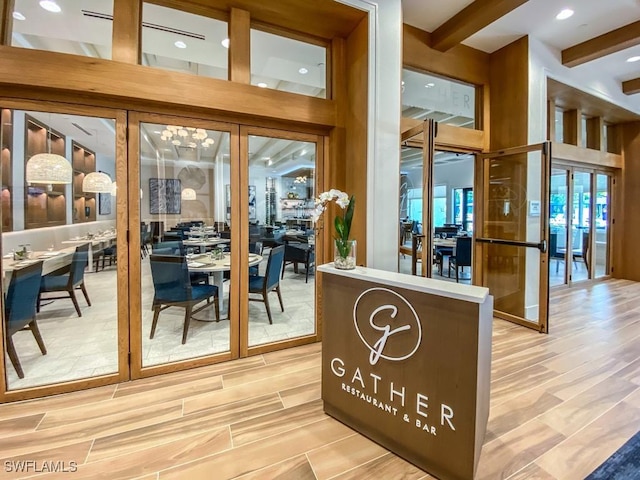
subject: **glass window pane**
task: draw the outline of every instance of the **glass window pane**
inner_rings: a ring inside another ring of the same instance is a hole
[[[230,331],[228,317],[228,298],[231,285],[229,272],[231,268],[229,223],[225,219],[230,208],[230,187],[229,133],[199,128],[194,125],[174,125],[142,123],[140,131],[140,172],[141,218],[140,231],[142,251],[142,348],[143,366],[156,365],[228,351],[230,347]],[[193,318],[184,326],[188,307]],[[215,314],[217,302],[219,315]]]
[[[596,197],[595,228],[596,233],[595,242],[595,269],[594,274],[595,278],[609,275],[608,262],[608,254],[609,250],[608,246],[609,218],[608,212],[609,200],[609,175],[603,174],[597,174],[597,179],[596,183],[597,187]]]
[[[226,22],[148,3],[143,4],[142,53],[142,65],[201,76],[223,79],[228,79],[228,26]]]
[[[251,84],[258,86],[326,99],[326,48],[324,47],[252,29],[251,34]]]
[[[556,107],[555,112],[555,139],[550,139],[560,143],[564,143],[564,114],[562,109]]]
[[[113,0],[85,0],[81,2],[73,0],[58,0],[46,3],[48,9],[41,5],[46,2],[38,2],[31,0],[15,0],[13,15],[11,46],[65,53],[104,59],[111,59],[112,41],[112,32]]]
[[[422,120],[430,118],[442,123],[472,129],[476,128],[475,113],[475,90],[474,86],[435,76],[403,69],[402,92],[402,116]]]
[[[405,147],[404,145],[401,149],[400,178],[400,198],[399,202],[400,208],[400,221],[399,230],[400,246],[411,248],[412,244],[412,231],[422,232],[423,204],[423,152],[421,148]],[[411,255],[399,254],[399,272],[408,274],[412,273],[412,260]],[[419,276],[422,265],[419,261],[416,266]]]
[[[0,136],[2,143],[2,253],[3,286],[5,294],[4,327],[7,341],[6,378],[9,389],[19,389],[103,375],[118,372],[116,209],[111,196],[111,180],[115,178],[115,119],[3,109]],[[87,174],[102,172],[107,180],[103,193],[92,191],[80,180]],[[37,154],[54,154],[47,158]],[[68,173],[58,176],[60,169]]]
[[[249,190],[247,198],[249,203],[249,296],[253,301],[249,302],[249,346],[274,342],[314,334],[316,330],[314,301],[315,281],[314,271],[315,259],[315,233],[311,215],[314,208],[314,198],[316,147],[314,143],[256,136],[249,136]]]
[[[566,284],[565,271],[567,267],[566,261],[567,235],[567,203],[568,181],[568,171],[563,169],[559,169],[553,168],[552,172],[550,186],[550,227],[549,250],[549,282],[550,286]]]
[[[587,172],[574,171],[573,180],[573,210],[571,232],[572,230],[572,256],[574,267],[571,274],[572,281],[584,280],[590,278],[590,268],[589,263],[590,253],[589,249],[591,242],[591,228],[590,224],[591,206],[591,174]]]

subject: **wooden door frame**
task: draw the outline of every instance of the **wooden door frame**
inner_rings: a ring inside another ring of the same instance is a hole
[[[113,373],[96,377],[65,381],[53,384],[12,390],[7,389],[6,380],[0,382],[0,404],[2,403],[35,398],[123,382],[129,379],[129,315],[130,301],[128,287],[126,280],[129,267],[127,231],[128,227],[127,197],[119,196],[116,200],[116,230],[121,233],[116,238],[117,252],[117,281],[118,371]],[[79,105],[60,102],[28,100],[0,97],[0,106],[14,110],[29,111],[57,114],[67,114],[91,117],[115,119],[115,151],[116,183],[126,185],[128,180],[126,134],[127,136],[127,112],[121,109]],[[6,352],[5,337],[5,323],[3,319],[0,340],[0,350]],[[4,352],[0,361],[0,376],[6,379],[6,367]],[[0,304],[4,316],[4,301],[2,297]],[[0,249],[2,242],[0,234]]]
[[[327,151],[328,137],[298,129],[285,130],[263,127],[240,125],[240,160],[238,164],[237,188],[238,192],[247,192],[249,185],[249,135],[312,143],[316,144],[316,159],[314,191],[318,194],[329,189],[326,172],[328,165]],[[248,276],[240,275],[239,293],[236,306],[240,314],[240,356],[245,357],[283,349],[316,342],[322,340],[322,313],[316,309],[315,314],[316,332],[313,334],[289,340],[284,340],[272,343],[249,346],[248,341],[249,328],[248,295]],[[239,218],[243,218],[247,221],[231,222],[241,224],[239,243],[236,247],[240,252],[240,263],[238,272],[248,272],[248,247],[249,243],[248,224],[248,203],[244,201],[239,201]],[[322,217],[316,225],[316,234],[315,261],[317,266],[330,261],[329,248],[332,236],[330,228],[325,229],[324,225],[327,220]],[[316,275],[314,298],[322,298],[321,283]]]
[[[234,359],[239,357],[238,341],[239,335],[239,321],[230,320],[229,351],[157,365],[142,366],[142,303],[140,241],[141,202],[139,193],[140,189],[140,123],[146,123],[190,126],[229,133],[230,137],[230,160],[232,180],[235,172],[237,176],[239,152],[238,132],[240,127],[235,124],[201,119],[196,117],[187,117],[130,111],[128,124],[129,134],[129,178],[128,189],[130,270],[128,280],[131,298],[140,299],[131,303],[131,378],[136,379],[213,364]],[[239,243],[240,230],[239,222],[231,222],[232,252],[234,243]],[[229,307],[229,319],[239,319],[236,305],[232,303]],[[232,256],[232,271],[240,261],[236,256]],[[232,214],[240,207],[232,202]],[[230,288],[234,289],[234,280],[232,275]]]
[[[482,203],[482,208],[476,208],[477,214],[476,218],[477,226],[474,230],[474,250],[476,261],[473,265],[479,267],[477,280],[479,285],[483,285],[484,270],[483,265],[484,252],[487,244],[479,241],[484,231],[486,204],[488,199],[485,187],[488,177],[488,169],[486,165],[489,160],[506,156],[530,153],[536,151],[541,151],[541,174],[540,239],[545,245],[544,251],[540,251],[539,270],[539,301],[538,322],[534,323],[512,314],[494,309],[494,316],[548,334],[549,292],[549,271],[548,254],[549,224],[549,190],[552,154],[551,149],[551,141],[542,143],[516,147],[478,154],[477,157],[482,188],[480,189],[482,197],[478,197],[477,205]]]

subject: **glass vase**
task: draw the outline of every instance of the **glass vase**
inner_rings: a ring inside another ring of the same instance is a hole
[[[335,239],[334,242],[335,249],[334,250],[334,262],[335,268],[346,270],[355,269],[356,265],[356,240],[345,240]]]

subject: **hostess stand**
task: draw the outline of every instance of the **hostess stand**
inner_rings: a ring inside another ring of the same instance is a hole
[[[489,411],[493,299],[486,288],[464,285],[361,267],[351,270],[337,270],[330,263],[320,267],[323,296],[317,310],[322,314],[323,330],[322,369],[322,395],[325,412],[439,479],[473,479],[484,439]]]

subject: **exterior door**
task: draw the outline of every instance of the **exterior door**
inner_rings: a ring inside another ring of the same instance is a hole
[[[475,283],[489,288],[494,298],[495,316],[544,332],[548,332],[548,211],[550,158],[550,142],[510,149],[478,155],[482,178],[477,198],[477,214],[475,271],[479,273]]]

